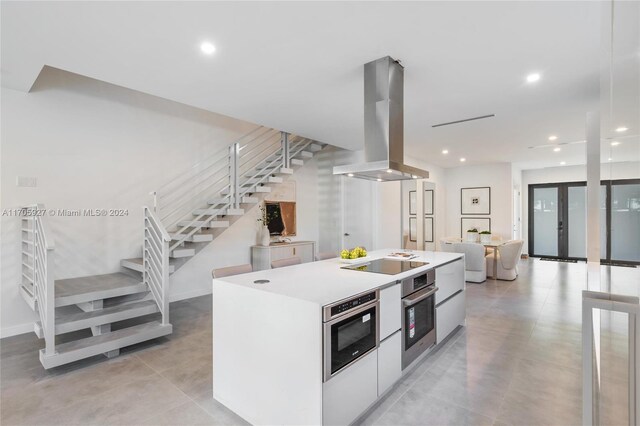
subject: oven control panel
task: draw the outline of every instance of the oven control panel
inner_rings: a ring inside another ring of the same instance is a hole
[[[337,316],[352,309],[356,308],[367,303],[377,300],[377,292],[370,292],[372,293],[367,293],[340,303],[335,305],[330,308],[330,316],[332,317]]]

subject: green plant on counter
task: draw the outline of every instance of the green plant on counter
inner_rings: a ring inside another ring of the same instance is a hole
[[[470,229],[466,232],[474,233],[478,233],[478,232],[477,228],[473,228],[471,229]]]
[[[489,235],[492,233],[489,231],[483,231],[479,233],[482,235]]]

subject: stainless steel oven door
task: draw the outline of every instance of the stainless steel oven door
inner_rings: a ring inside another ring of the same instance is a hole
[[[325,323],[323,331],[324,347],[324,381],[326,381],[365,355],[376,349],[379,344],[379,301],[362,306],[344,315]]]
[[[436,341],[435,293],[439,289],[433,285],[410,295],[402,299],[402,309],[403,313],[402,330],[402,368],[404,369],[408,366]]]

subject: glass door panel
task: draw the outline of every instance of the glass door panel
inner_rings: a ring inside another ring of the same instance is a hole
[[[611,190],[611,261],[625,261],[640,262],[640,184],[617,184],[612,181]]]
[[[586,252],[586,186],[572,186],[568,188],[568,214],[567,218],[568,244],[568,256],[571,258],[586,258]]]
[[[558,207],[559,195],[557,187],[539,188],[533,188],[532,204],[531,208],[533,215],[533,254],[536,256],[558,256]]]

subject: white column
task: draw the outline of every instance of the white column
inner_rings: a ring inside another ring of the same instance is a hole
[[[587,261],[599,264],[600,260],[600,172],[600,116],[599,112],[588,112],[586,122],[586,147],[587,169],[587,234],[589,237],[587,240]]]

